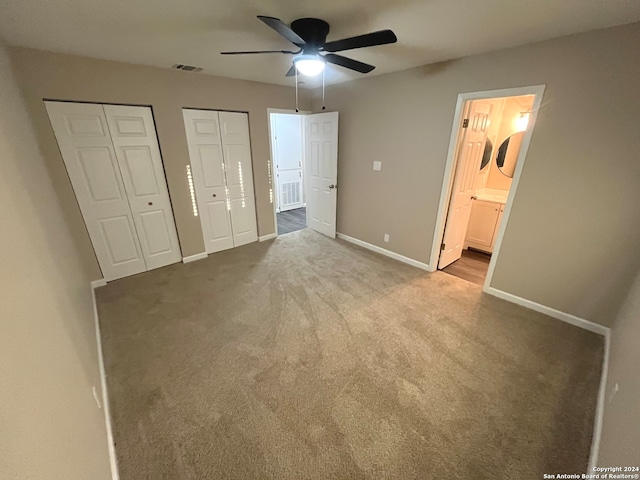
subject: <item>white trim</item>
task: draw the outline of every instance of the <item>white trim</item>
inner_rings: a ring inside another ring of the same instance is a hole
[[[556,309],[538,303],[497,289],[493,287],[489,287],[483,291],[489,294],[527,308],[547,315],[573,325],[606,337],[610,329],[602,325],[596,323]]]
[[[608,376],[611,336],[611,332],[608,328],[605,337],[605,345],[600,384],[597,401],[591,449],[587,473],[594,473],[593,468],[597,466],[601,438],[605,404]]]
[[[91,288],[94,289],[99,287],[104,286],[108,283],[107,282],[105,279],[99,279],[91,282]]]
[[[424,270],[431,271],[429,265],[391,251],[363,241],[338,232],[337,237],[364,248],[413,266]]]
[[[277,237],[277,233],[272,233],[262,236],[260,236],[258,240],[260,241],[258,242],[262,242],[273,239]]]
[[[95,293],[95,284],[100,281],[91,282],[91,287],[96,338],[99,367],[99,371],[101,379],[102,402],[104,413],[110,463],[112,480],[119,480],[119,476],[115,446],[112,428],[107,386],[100,330]]]
[[[305,110],[301,110],[297,112],[296,111],[295,109],[287,109],[273,108],[269,107],[267,109],[269,116],[271,113],[280,114],[284,114],[305,115],[313,113],[310,111]]]
[[[483,290],[485,291],[489,288],[502,240],[517,187],[535,124],[537,115],[545,89],[545,85],[535,85],[537,86],[520,87],[487,91],[464,93],[459,94],[457,99],[443,181],[430,258],[430,271],[435,271],[437,268],[441,245],[445,227],[447,210],[449,205],[453,181],[459,130],[462,122],[463,110],[466,102],[470,100],[528,95],[535,95],[527,131],[523,139],[505,209],[492,255]]]
[[[184,264],[188,263],[207,258],[208,257],[208,253],[207,252],[203,252],[201,253],[189,256],[183,258],[182,261]]]

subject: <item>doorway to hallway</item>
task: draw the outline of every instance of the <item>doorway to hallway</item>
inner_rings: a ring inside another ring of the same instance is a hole
[[[281,235],[307,228],[306,217],[306,206],[301,208],[299,208],[277,213],[277,229],[278,235]]]
[[[308,227],[332,238],[336,237],[337,172],[338,112],[328,112],[315,114],[293,113],[281,110],[268,109],[271,152],[271,187],[270,195],[273,208],[277,235],[289,233]]]

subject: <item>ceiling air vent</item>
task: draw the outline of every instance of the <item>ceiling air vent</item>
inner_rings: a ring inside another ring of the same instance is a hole
[[[204,68],[187,65],[181,64],[177,64],[172,66],[173,69],[181,70],[191,72],[199,72],[203,70],[203,69]]]

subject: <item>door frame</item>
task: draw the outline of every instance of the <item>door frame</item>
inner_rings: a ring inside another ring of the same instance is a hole
[[[493,275],[499,256],[503,238],[508,225],[508,221],[511,209],[526,158],[544,93],[546,84],[485,91],[460,93],[457,99],[444,174],[429,263],[429,271],[433,272],[437,270],[441,245],[445,229],[445,224],[451,197],[457,159],[456,157],[466,102],[473,100],[530,95],[534,96],[528,125],[522,142],[503,215],[490,261],[488,270],[483,287],[483,291],[487,292],[490,288]]]
[[[274,153],[274,146],[272,140],[271,118],[272,114],[284,114],[305,116],[311,113],[311,111],[302,110],[298,111],[291,109],[267,108],[267,120],[269,144],[270,166],[269,172],[270,176],[270,200],[272,205],[274,224],[274,233],[265,237],[274,238],[278,237],[277,213],[276,209],[277,201],[276,197],[277,193],[275,186],[276,173]],[[303,185],[305,185],[304,170],[304,161],[306,153],[306,148],[303,148]],[[303,127],[302,139],[303,141],[303,146],[306,146],[306,133]],[[303,186],[305,193],[306,195],[306,186]]]

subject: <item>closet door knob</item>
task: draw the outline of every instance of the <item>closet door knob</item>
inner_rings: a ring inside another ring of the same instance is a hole
[[[215,198],[217,195],[214,193],[212,196]]]
[[[148,202],[148,205],[151,206],[153,205],[153,202]]]

